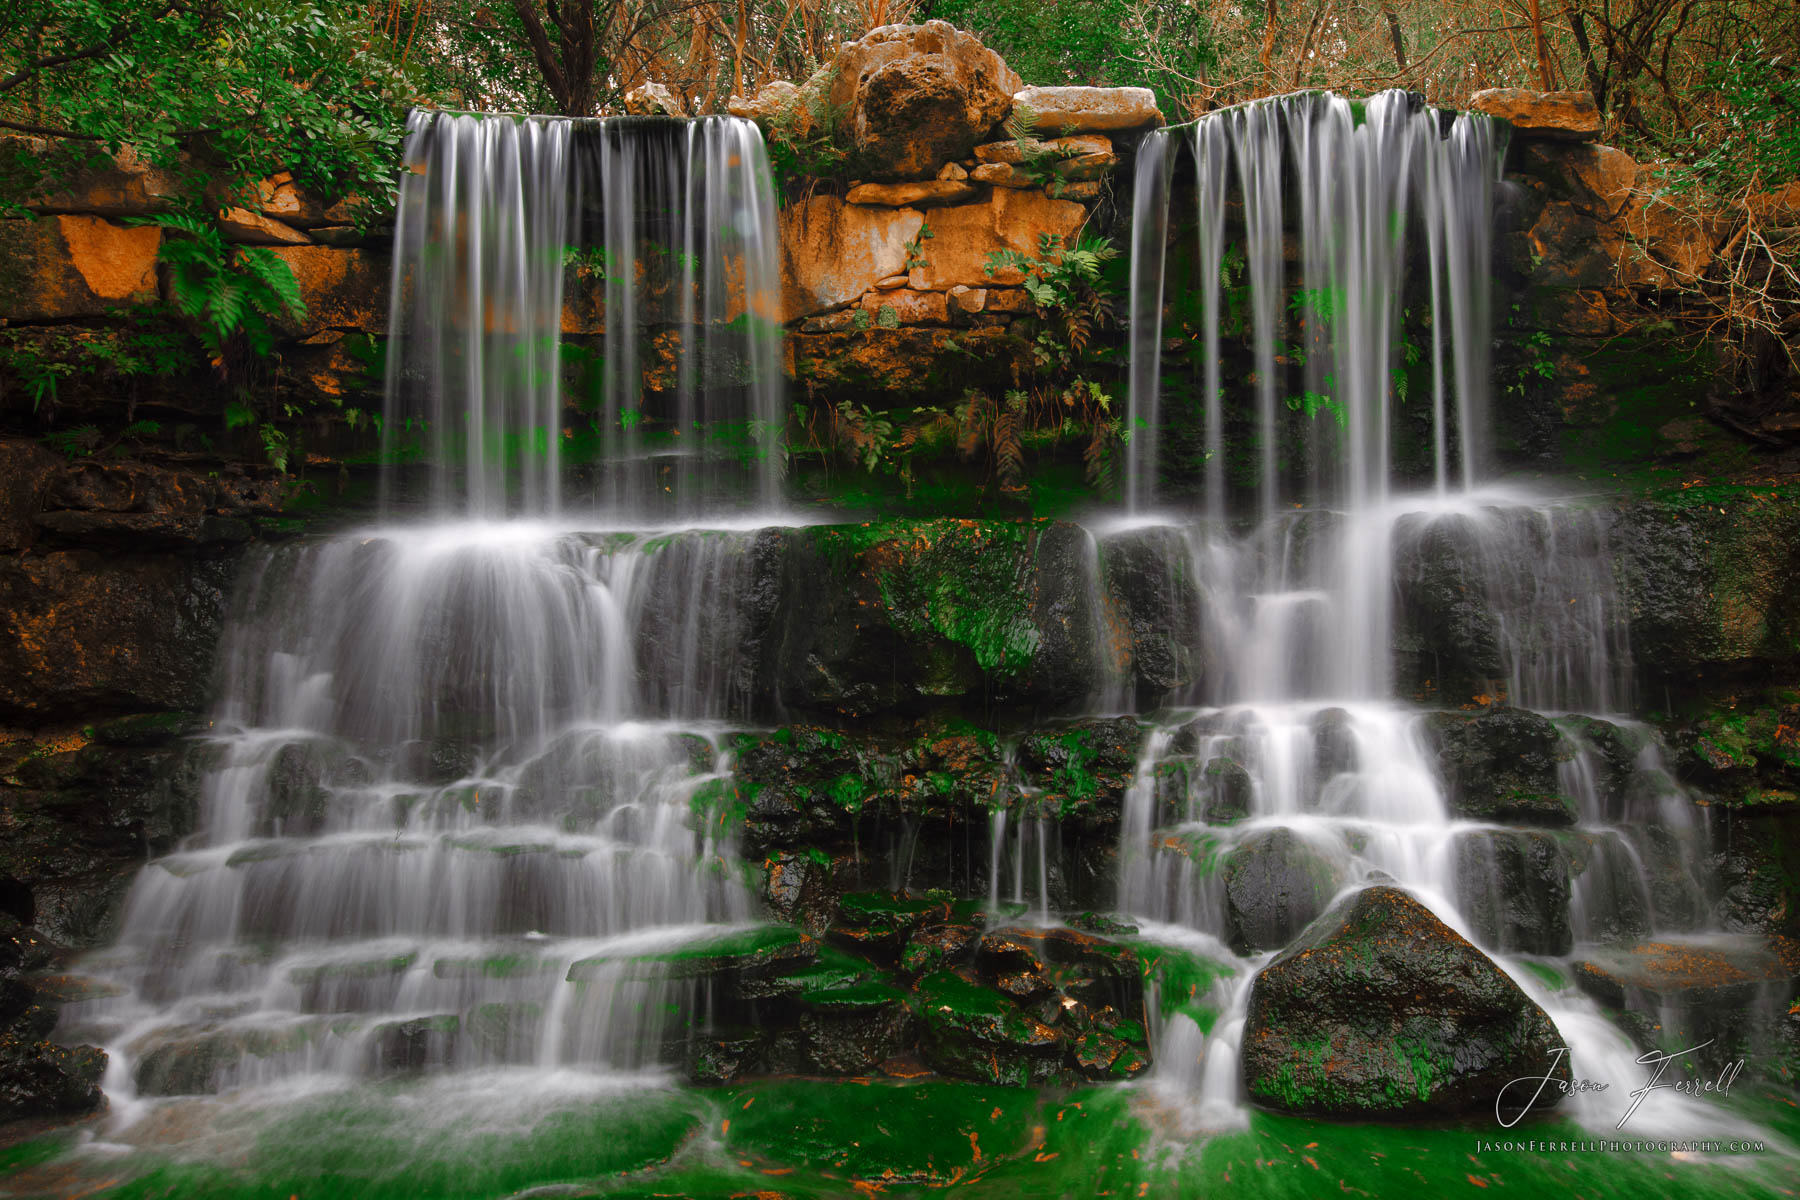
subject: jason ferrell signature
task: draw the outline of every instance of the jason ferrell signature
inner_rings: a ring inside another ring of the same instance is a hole
[[[1745,1064],[1742,1058],[1726,1064],[1714,1078],[1685,1077],[1665,1078],[1676,1061],[1714,1044],[1710,1041],[1675,1052],[1651,1051],[1639,1056],[1637,1063],[1650,1069],[1644,1084],[1629,1093],[1630,1104],[1614,1128],[1622,1128],[1646,1098],[1656,1090],[1669,1090],[1693,1096],[1728,1093]],[[1608,1091],[1610,1083],[1575,1077],[1566,1082],[1555,1077],[1568,1051],[1567,1046],[1555,1049],[1550,1066],[1541,1076],[1534,1075],[1512,1080],[1503,1086],[1496,1098],[1496,1117],[1502,1127],[1511,1129],[1535,1105],[1546,1089],[1554,1089],[1558,1095]],[[1516,1102],[1528,1089],[1529,1093],[1510,1119],[1504,1114],[1512,1107],[1507,1103],[1509,1095]]]

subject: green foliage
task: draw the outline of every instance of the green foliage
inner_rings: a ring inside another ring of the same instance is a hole
[[[905,271],[910,272],[916,269],[924,269],[929,263],[923,251],[923,242],[931,239],[935,236],[929,224],[922,222],[918,233],[904,245],[905,257]]]
[[[267,356],[273,349],[274,331],[271,322],[286,316],[301,319],[307,311],[294,275],[286,263],[270,250],[227,245],[216,225],[184,214],[166,214],[147,219],[175,235],[164,239],[159,258],[168,267],[172,299],[177,311],[194,323],[202,342],[217,362],[222,361],[231,342],[240,336],[257,357]]]
[[[1216,59],[1211,30],[1203,8],[1173,0],[952,0],[934,6],[931,14],[978,35],[1029,83],[1048,85],[1143,86],[1152,89],[1165,113],[1175,120],[1186,113],[1186,99]]]
[[[803,180],[820,180],[846,177],[851,165],[851,150],[839,139],[838,130],[845,113],[844,107],[830,104],[823,96],[803,94],[801,99],[776,115],[766,126],[767,151],[778,194],[786,197],[789,184]]]
[[[1775,52],[1760,38],[1751,38],[1726,60],[1706,64],[1703,87],[1714,94],[1721,108],[1718,116],[1695,134],[1694,147],[1698,152],[1693,166],[1727,191],[1757,183],[1765,187],[1800,178],[1800,80],[1790,53]]]
[[[314,196],[328,202],[353,196],[377,212],[390,203],[403,114],[416,90],[387,42],[370,36],[368,7],[348,0],[245,0],[229,5],[166,4],[161,0],[20,0],[0,36],[0,122],[52,140],[50,155],[15,155],[0,163],[0,201],[13,204],[67,169],[73,159],[131,147],[141,160],[172,175],[197,208],[209,183],[231,200],[249,199],[253,183],[285,169]]]

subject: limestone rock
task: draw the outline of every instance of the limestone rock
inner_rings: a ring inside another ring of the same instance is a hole
[[[784,207],[779,216],[784,321],[791,321],[850,303],[890,277],[905,275],[907,243],[917,236],[925,218],[918,209],[850,205],[836,196],[818,195]]]
[[[888,276],[876,281],[875,289],[885,291],[907,286],[909,274],[897,274]]]
[[[1241,1051],[1245,1083],[1254,1102],[1288,1112],[1343,1118],[1435,1118],[1467,1113],[1493,1117],[1498,1099],[1505,1117],[1513,1119],[1532,1098],[1531,1085],[1507,1087],[1514,1079],[1570,1076],[1568,1058],[1554,1053],[1566,1044],[1547,1014],[1490,960],[1403,890],[1379,885],[1347,898],[1307,929],[1301,940],[1260,972],[1252,986]],[[1538,1102],[1555,1104],[1560,1090],[1546,1086]]]
[[[1509,121],[1517,129],[1531,136],[1569,140],[1590,140],[1598,136],[1601,126],[1600,115],[1591,93],[1585,91],[1541,92],[1523,88],[1494,88],[1476,92],[1469,99],[1469,110]]]
[[[321,199],[299,185],[290,172],[280,172],[258,183],[253,207],[264,216],[276,219],[288,226],[309,231],[337,227],[337,232],[312,235],[320,240],[330,237],[352,236],[352,232],[344,232],[343,228],[353,224],[355,215],[351,202],[346,200],[327,205]]]
[[[226,242],[263,246],[287,246],[308,244],[311,239],[304,233],[278,220],[235,206],[222,211],[217,224]]]
[[[852,205],[926,208],[960,203],[978,194],[976,188],[967,182],[941,179],[937,180],[896,183],[866,183],[849,190],[845,200]]]
[[[937,172],[937,179],[941,181],[950,181],[959,182],[967,180],[970,174],[958,163],[951,162],[946,164]]]
[[[60,215],[38,219],[0,221],[0,319],[25,322],[102,315],[121,304],[151,303],[157,298],[156,262],[163,230],[155,226],[126,226],[95,216]]]
[[[973,153],[982,164],[1001,164],[1016,165],[1024,161],[1027,154],[1071,158],[1095,154],[1112,153],[1113,147],[1111,139],[1101,134],[1085,134],[1051,138],[1046,140],[1027,139],[1022,143],[1017,138],[978,145]]]
[[[779,80],[766,83],[760,87],[754,97],[746,98],[734,95],[728,99],[727,111],[730,115],[754,121],[766,130],[776,123],[787,119],[800,103],[801,89],[794,83]]]
[[[307,334],[330,328],[353,329],[384,335],[388,327],[390,278],[386,256],[372,251],[321,246],[289,246],[272,250],[293,270],[307,311],[303,319],[286,321],[292,333]]]
[[[1118,157],[1110,152],[1083,155],[1058,162],[1054,168],[1057,175],[1071,181],[1088,181],[1097,180],[1117,165]]]
[[[1051,198],[1040,191],[995,189],[984,203],[962,205],[938,210],[931,215],[932,240],[925,246],[926,264],[915,271],[911,286],[943,291],[957,285],[982,288],[993,284],[1016,285],[1022,281],[1023,275],[1012,267],[990,272],[988,257],[998,251],[1011,249],[1033,257],[1038,252],[1040,235],[1048,234],[1061,238],[1075,234],[1086,217],[1086,210],[1078,203]]]
[[[132,146],[125,146],[107,160],[61,180],[60,190],[25,199],[23,207],[40,214],[76,213],[116,218],[140,216],[170,211],[183,190],[175,172],[148,164]],[[32,150],[38,147],[48,150],[48,144],[31,138],[6,138],[7,142]]]
[[[848,44],[805,85],[803,102],[826,112],[841,113],[836,134],[853,149],[867,179],[886,181],[931,178],[945,162],[963,159],[1008,115],[1021,82],[998,55],[944,21],[933,20],[921,25],[885,25]]]
[[[1037,130],[1056,133],[1087,133],[1135,130],[1162,125],[1163,118],[1150,89],[1138,87],[1098,87],[1076,86],[1042,87],[1031,86],[1017,91],[1013,97],[1014,107],[1028,107],[1035,116]]]
[[[1037,185],[1034,181],[1015,171],[1012,165],[1004,163],[984,163],[977,166],[970,174],[970,178],[976,182],[993,186],[1015,188],[1029,188]]]
[[[892,309],[900,325],[945,324],[948,320],[947,296],[942,292],[916,291],[907,288],[867,293],[863,298],[861,307],[870,312],[872,318],[879,320],[879,311],[884,308]]]
[[[686,114],[680,101],[666,85],[656,82],[647,82],[628,91],[623,98],[627,114],[643,116],[665,115],[670,116],[682,116]]]
[[[949,290],[948,295],[950,306],[960,313],[972,314],[981,312],[985,306],[987,297],[987,289],[972,289],[962,285],[958,285]]]

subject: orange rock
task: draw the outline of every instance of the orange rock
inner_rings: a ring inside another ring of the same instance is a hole
[[[871,292],[862,297],[862,307],[870,312],[872,317],[878,319],[880,308],[892,308],[900,325],[945,324],[949,318],[947,297],[944,293],[906,289]]]
[[[1518,130],[1531,136],[1571,140],[1590,140],[1598,136],[1601,125],[1599,113],[1591,93],[1584,91],[1542,92],[1521,88],[1494,88],[1476,92],[1469,100],[1470,110],[1508,121]]]
[[[308,312],[303,320],[289,323],[291,333],[308,334],[327,328],[357,329],[379,334],[388,332],[388,273],[386,257],[362,250],[315,246],[276,247],[272,252],[288,264],[294,273]]]
[[[35,321],[102,314],[121,303],[143,303],[156,300],[156,259],[163,231],[155,226],[122,226],[98,217],[63,215],[39,219],[0,221],[0,320]]]
[[[838,196],[820,195],[782,208],[778,218],[783,296],[781,316],[786,322],[838,308],[873,289],[878,281],[904,273],[908,243],[917,236],[926,217],[914,208],[880,208],[848,205]]]
[[[1037,127],[1047,132],[1066,133],[1087,133],[1142,129],[1162,125],[1163,118],[1150,89],[1138,87],[1116,87],[1063,86],[1059,87],[1025,87],[1013,95],[1014,106],[1026,106],[1035,114]]]
[[[281,172],[258,183],[253,207],[264,215],[279,220],[287,225],[302,229],[353,224],[354,216],[349,200],[327,205],[300,187],[289,172]]]
[[[1012,268],[989,274],[988,259],[993,252],[1010,249],[1035,257],[1042,234],[1065,238],[1073,234],[1086,218],[1086,209],[1071,201],[1051,198],[1037,190],[994,189],[986,202],[935,210],[930,217],[933,238],[924,244],[925,265],[913,271],[910,282],[913,289],[946,290],[959,284],[970,287],[1021,283],[1023,274]]]
[[[113,217],[139,216],[170,211],[181,190],[175,174],[147,164],[132,147],[123,147],[119,153],[99,166],[80,172],[57,191],[26,199],[23,206],[39,214],[80,213]],[[21,143],[29,149],[47,145],[36,139],[9,137],[8,142]]]
[[[850,205],[927,208],[958,203],[976,196],[978,189],[967,182],[945,179],[926,181],[891,183],[866,183],[850,189],[845,199]]]
[[[232,243],[267,246],[302,245],[310,243],[311,238],[298,230],[281,222],[239,207],[228,207],[219,214],[218,226],[225,240]]]

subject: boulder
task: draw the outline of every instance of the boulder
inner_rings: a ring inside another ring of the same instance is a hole
[[[1282,948],[1324,911],[1342,884],[1341,874],[1331,858],[1292,830],[1284,827],[1253,834],[1230,852],[1225,861],[1226,940],[1238,954]]]
[[[663,83],[647,82],[625,92],[624,105],[627,114],[642,116],[685,116],[685,110],[679,98]]]
[[[1567,1044],[1550,1019],[1501,969],[1406,892],[1380,885],[1346,898],[1310,926],[1299,941],[1260,972],[1252,985],[1241,1050],[1245,1083],[1253,1102],[1278,1110],[1314,1116],[1363,1119],[1442,1118],[1466,1114],[1492,1118],[1500,1101],[1501,1115],[1510,1121],[1532,1097],[1533,1086],[1506,1086],[1520,1079],[1570,1080],[1568,1058],[1556,1052]],[[1539,1104],[1554,1104],[1561,1096],[1554,1084],[1537,1093]]]
[[[945,162],[964,159],[1009,114],[1020,80],[991,49],[945,22],[934,20],[921,25],[888,25],[875,29],[856,42],[848,43],[804,85],[801,105],[834,118],[837,139],[852,148],[860,175],[875,181],[931,179]]]
[[[1598,136],[1601,126],[1600,114],[1591,93],[1584,91],[1546,92],[1509,87],[1479,90],[1469,98],[1468,106],[1470,110],[1508,121],[1518,130],[1530,136],[1566,140],[1592,140]]]
[[[99,1084],[107,1062],[107,1054],[91,1046],[67,1047],[10,1035],[0,1036],[0,1123],[18,1118],[59,1116],[99,1109],[104,1099]]]
[[[908,243],[917,238],[925,219],[919,210],[850,205],[839,197],[821,194],[784,206],[778,216],[783,296],[783,321],[792,321],[851,303],[889,276],[905,280]]]
[[[1451,811],[1455,815],[1474,820],[1542,826],[1568,826],[1577,820],[1574,802],[1561,792],[1557,766],[1575,754],[1551,720],[1528,710],[1496,707],[1478,713],[1452,712],[1431,713],[1424,718],[1426,739],[1436,752]]]
[[[1057,134],[1104,133],[1145,129],[1162,125],[1163,117],[1150,90],[1142,87],[1032,86],[1017,91],[1012,98],[1015,108],[1028,108],[1035,118],[1035,127],[1038,131]]]
[[[751,99],[734,95],[728,98],[727,111],[732,116],[754,121],[766,131],[778,122],[787,120],[796,111],[801,99],[801,88],[789,81],[772,81],[762,85]]]
[[[1020,774],[1030,786],[1043,790],[1046,799],[1065,822],[1080,820],[1106,828],[1116,821],[1125,793],[1134,779],[1143,731],[1133,717],[1081,720],[1059,730],[1030,733],[1018,744],[1017,761]]]

